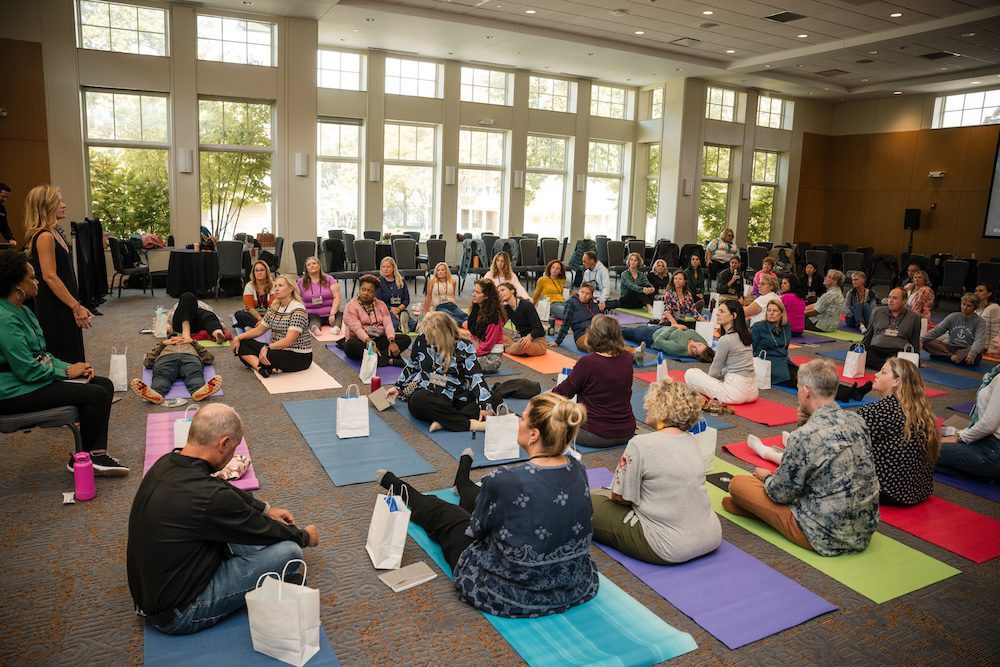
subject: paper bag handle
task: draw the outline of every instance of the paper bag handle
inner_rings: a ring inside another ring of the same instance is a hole
[[[915,352],[914,348],[913,348],[912,344],[908,343],[904,346],[903,352],[906,353],[911,353]]]
[[[188,420],[188,411],[193,409],[197,412],[200,408],[200,405],[196,404],[192,404],[186,408],[183,414],[183,418],[185,421]]]
[[[347,398],[353,398],[359,396],[360,389],[358,384],[352,384],[348,386],[347,391],[344,397]]]
[[[293,563],[301,563],[303,567],[302,584],[300,585],[305,586],[307,573],[307,563],[301,559],[290,559],[285,565],[281,573],[281,581],[285,582],[285,576],[288,566]],[[279,587],[279,592],[278,599],[281,600],[281,587]]]
[[[757,355],[758,358],[765,360],[767,360],[766,350],[761,350]]]
[[[280,580],[282,576],[278,572],[274,571],[270,571],[272,572],[267,572],[260,575],[254,588],[259,588],[261,584],[262,580],[263,580],[272,576]]]
[[[495,416],[501,416],[500,409],[504,410],[503,414],[508,415],[512,414],[506,403],[502,403],[495,411]]]
[[[860,343],[856,343],[851,349],[851,351],[856,352],[860,351],[863,352],[865,351],[865,346]]]
[[[408,493],[407,488],[405,484],[402,484],[398,496],[394,492],[394,486],[391,484],[387,490],[387,497],[399,497],[403,499],[404,505],[408,505]]]
[[[113,346],[112,351],[112,355],[117,355],[117,348]],[[127,355],[127,345],[126,345],[124,350],[123,355]]]

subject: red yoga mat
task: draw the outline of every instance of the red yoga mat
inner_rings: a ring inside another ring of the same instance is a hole
[[[769,426],[776,426],[797,423],[797,409],[758,397],[755,401],[743,404],[730,405],[736,415],[755,422]],[[656,376],[655,371],[635,374],[635,377],[649,382],[655,382]],[[675,382],[684,382],[684,371],[678,370],[669,370],[668,374]]]
[[[867,373],[861,378],[848,378],[843,375],[844,367],[837,364],[836,369],[838,373],[840,382],[850,385],[854,383],[863,384],[867,382],[874,381],[874,373]],[[949,392],[937,389],[933,389],[925,386],[925,393],[928,398],[932,398],[947,395]],[[795,355],[790,357],[790,360],[797,365],[802,365],[814,360],[813,358]]]

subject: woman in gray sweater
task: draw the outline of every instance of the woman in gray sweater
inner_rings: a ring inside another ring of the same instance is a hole
[[[685,382],[704,396],[726,404],[740,404],[754,401],[759,396],[753,364],[752,336],[747,326],[743,306],[736,300],[728,300],[722,302],[718,308],[718,320],[723,335],[718,339],[715,358],[707,373],[697,368],[685,371]]]

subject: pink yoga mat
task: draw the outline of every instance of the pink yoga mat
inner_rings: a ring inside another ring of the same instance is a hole
[[[172,398],[190,398],[191,394],[187,389],[182,380],[178,379],[173,384],[167,394],[163,396],[165,399]],[[205,383],[216,375],[214,365],[209,364],[204,367],[203,372]],[[151,385],[153,372],[152,369],[144,368],[142,374],[142,379],[147,385]],[[222,396],[224,391],[220,388],[213,396]]]
[[[147,472],[152,465],[163,456],[171,452],[174,448],[173,433],[173,423],[179,418],[183,417],[184,410],[150,414],[147,417],[146,450],[145,450],[143,474]],[[259,489],[260,485],[255,473],[252,462],[244,476],[231,482],[235,487],[248,491]],[[238,454],[250,457],[248,446],[244,438],[234,451]]]
[[[977,563],[987,562],[1000,555],[1000,521],[991,518],[937,497],[932,496],[922,503],[907,507],[884,505],[880,507],[881,518],[883,522]],[[753,465],[771,470],[777,469],[776,465],[757,456],[744,441],[722,446],[736,457]],[[781,435],[761,438],[765,445],[782,448]]]

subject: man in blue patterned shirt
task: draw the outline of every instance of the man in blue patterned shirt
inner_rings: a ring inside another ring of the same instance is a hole
[[[834,400],[839,379],[831,362],[816,360],[801,366],[798,376],[798,407],[800,428],[789,435],[781,462],[774,473],[762,468],[755,469],[752,476],[735,476],[729,487],[731,496],[723,500],[723,507],[732,514],[759,518],[772,526],[796,544],[825,556],[831,556],[862,551],[867,547],[879,521],[879,485],[870,451],[869,435],[864,420],[856,414],[841,410]]]

